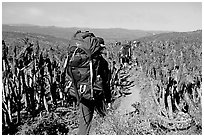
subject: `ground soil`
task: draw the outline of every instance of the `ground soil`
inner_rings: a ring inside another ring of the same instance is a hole
[[[140,90],[137,85],[133,86],[128,92],[132,93],[131,94],[127,95],[126,96],[121,98],[121,99],[120,105],[117,110],[120,114],[123,114],[121,115],[125,114],[135,111],[134,107],[131,105],[136,102],[140,102]]]
[[[125,114],[135,111],[134,107],[131,105],[134,103],[139,102],[141,101],[140,90],[140,89],[135,80],[135,76],[137,72],[135,68],[131,68],[129,71],[130,76],[128,80],[129,81],[134,81],[133,86],[128,90],[124,92],[130,93],[132,93],[120,98],[120,104],[117,110],[119,113],[123,115],[124,114]]]

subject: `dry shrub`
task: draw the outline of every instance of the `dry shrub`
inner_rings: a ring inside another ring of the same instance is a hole
[[[25,123],[25,124],[19,127],[19,132],[18,130],[17,135],[66,135],[68,134],[78,127],[78,111],[75,109],[67,109],[65,113],[65,111],[56,112],[58,111],[47,113],[48,112],[43,112],[39,115],[33,119],[28,119]]]

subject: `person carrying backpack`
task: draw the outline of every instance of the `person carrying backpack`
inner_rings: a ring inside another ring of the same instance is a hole
[[[107,104],[111,101],[110,81],[110,77],[107,75],[111,73],[108,66],[108,62],[104,59],[102,54],[104,49],[104,40],[99,37],[95,37],[94,33],[77,31],[74,35],[70,42],[70,45],[67,59],[66,68],[67,72],[71,79],[71,87],[75,93],[71,93],[77,98],[79,105],[80,112],[79,121],[78,135],[85,135],[89,134],[91,123],[95,109],[101,117],[106,115],[106,108]]]
[[[127,43],[122,44],[122,46],[119,52],[119,57],[120,63],[126,67],[128,63],[129,64],[131,60],[131,58],[132,52],[131,54],[132,50],[131,52],[131,45],[128,41]]]

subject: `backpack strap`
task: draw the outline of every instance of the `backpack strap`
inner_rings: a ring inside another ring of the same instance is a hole
[[[67,56],[64,62],[64,65],[63,68],[65,72],[68,62],[68,55],[69,57],[68,53]]]
[[[131,54],[131,51],[130,46],[128,50],[129,54],[128,52],[130,58]]]
[[[94,99],[93,94],[93,64],[92,60],[89,61],[90,69],[90,75],[91,79],[90,77],[91,87],[91,99]]]
[[[66,63],[66,69],[68,69],[68,74],[72,79],[72,83],[74,84],[72,84],[74,89],[76,92],[76,96],[78,104],[79,104],[80,99],[81,101],[77,88],[77,84],[75,80],[74,81],[74,77],[73,74],[71,70],[73,68],[69,67],[69,63]],[[68,55],[67,57],[67,61],[69,61],[70,60]]]
[[[92,100],[94,100],[94,98],[93,93],[94,95],[93,86],[93,64],[91,54],[91,52],[83,47],[84,46],[80,45],[77,47],[79,48],[86,52],[86,53],[89,57],[89,62],[90,76],[90,81],[91,91],[91,95],[90,95]]]
[[[74,54],[73,52],[72,56],[70,60],[72,61],[76,53],[76,52],[79,48],[78,47],[74,50]]]

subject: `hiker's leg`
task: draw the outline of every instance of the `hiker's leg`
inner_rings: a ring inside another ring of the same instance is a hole
[[[102,117],[106,116],[107,112],[107,110],[104,98],[105,97],[101,96],[99,98],[95,100],[95,105],[96,103],[95,109],[100,116]]]
[[[91,121],[93,117],[94,109],[93,104],[87,103],[89,104],[86,104],[80,103],[80,107],[79,105],[80,109],[79,124],[78,135],[88,135],[90,130],[91,125]]]

